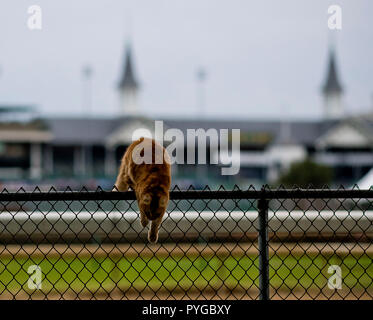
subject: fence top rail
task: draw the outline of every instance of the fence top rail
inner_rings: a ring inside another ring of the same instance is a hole
[[[175,190],[170,191],[170,198],[173,200],[213,199],[231,199],[235,200],[246,199],[265,199],[269,200],[274,199],[342,199],[373,199],[373,189],[368,190],[350,189],[262,189],[260,190]],[[137,200],[134,191],[122,192],[116,192],[100,190],[94,191],[70,191],[55,191],[43,192],[39,191],[27,192],[4,192],[0,193],[0,202],[52,201],[90,201],[121,200]]]

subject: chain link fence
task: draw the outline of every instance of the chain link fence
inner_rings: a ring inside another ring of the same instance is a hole
[[[58,192],[52,188],[47,193],[37,189],[29,193],[22,189],[12,194],[5,189],[0,195],[0,299],[264,299],[373,299],[373,210],[372,205],[373,191],[368,190],[262,189],[204,190],[198,191],[191,189],[183,191],[176,188],[171,191],[171,200],[160,230],[158,244],[147,243],[147,228],[141,228],[134,192],[109,192],[99,189],[94,192],[65,190]]]

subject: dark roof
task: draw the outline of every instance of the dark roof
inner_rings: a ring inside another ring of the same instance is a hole
[[[138,87],[138,83],[136,79],[135,80],[133,65],[132,60],[131,49],[129,45],[126,50],[125,57],[124,69],[121,80],[120,80],[119,84],[119,88],[136,88]]]
[[[136,119],[146,121],[151,121],[150,119],[146,119],[142,117],[136,117],[126,116],[128,117],[106,118],[95,118],[73,117],[67,117],[45,118],[44,120],[54,136],[53,143],[57,145],[76,145],[83,144],[81,145],[92,144],[103,145],[110,134],[111,134],[120,127],[130,123]]]
[[[262,135],[266,135],[270,137],[269,143],[281,144],[290,143],[296,143],[306,145],[313,145],[315,140],[336,124],[336,121],[292,121],[286,122],[282,121],[230,120],[218,120],[168,119],[164,121],[164,131],[168,128],[177,128],[184,132],[185,138],[187,129],[197,129],[201,128],[206,130],[210,128],[221,129],[240,129],[242,134],[253,135],[257,134]],[[96,144],[104,144],[109,135],[115,131],[135,119],[131,117],[104,118],[46,118],[45,121],[54,135],[53,143],[61,145]],[[287,126],[285,131],[283,126]]]
[[[333,50],[330,50],[329,57],[329,61],[327,75],[325,83],[323,87],[323,92],[326,93],[338,93],[343,91],[343,89],[339,81],[338,77],[336,64],[335,59],[335,55]]]
[[[290,142],[304,144],[308,145],[313,144],[316,139],[332,125],[331,122],[327,124],[325,122],[317,121],[289,121],[289,122],[270,120],[271,121],[242,120],[244,121],[237,120],[233,121],[217,120],[178,120],[165,120],[166,125],[171,128],[180,128],[184,133],[188,129],[196,129],[201,128],[206,130],[210,128],[223,129],[240,129],[242,133],[265,133],[271,135],[273,139],[272,143],[286,143]],[[289,138],[282,135],[284,125],[288,126],[289,134],[291,137],[291,142],[286,139]]]
[[[83,118],[74,118],[49,118],[45,119],[54,137],[53,142],[55,144],[71,145],[86,144],[103,144],[107,135],[111,133],[115,124],[115,119]]]

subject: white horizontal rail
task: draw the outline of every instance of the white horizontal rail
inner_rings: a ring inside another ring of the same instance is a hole
[[[138,213],[134,212],[98,212],[94,213],[84,212],[75,213],[71,212],[60,213],[56,212],[45,213],[41,212],[1,212],[0,217],[0,241],[4,242],[15,241],[57,241],[61,242],[68,241],[94,239],[98,241],[122,240],[129,241],[146,238],[147,228],[143,228],[140,223]],[[194,211],[183,213],[179,211],[174,211],[165,215],[159,235],[161,239],[193,238],[223,238],[229,236],[239,237],[243,235],[255,234],[258,229],[258,211],[234,211],[230,213],[225,211],[199,213]],[[348,233],[353,234],[360,234],[373,235],[373,211],[320,211],[296,211],[284,211],[269,212],[269,218],[268,223],[269,233],[274,232],[278,234],[301,234],[305,235],[326,234],[344,235]]]

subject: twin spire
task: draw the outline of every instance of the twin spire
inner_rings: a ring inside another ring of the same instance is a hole
[[[339,80],[337,71],[335,53],[334,49],[330,49],[327,73],[325,81],[322,90],[324,101],[324,113],[326,119],[332,119],[344,117],[344,110],[342,102],[343,88]],[[131,44],[127,44],[125,54],[124,69],[118,87],[120,94],[120,110],[123,115],[139,115],[138,94],[139,84],[135,75],[132,58]]]
[[[128,116],[135,116],[139,114],[138,95],[139,84],[135,76],[132,58],[131,46],[128,43],[127,45],[125,53],[124,69],[118,87],[120,95],[120,109],[122,114]]]
[[[329,93],[335,92],[342,93],[343,89],[338,78],[336,64],[335,57],[335,53],[333,49],[331,49],[329,53],[329,57],[328,70],[326,80],[322,90],[324,94]]]
[[[339,80],[337,71],[335,54],[334,49],[330,49],[327,73],[325,82],[322,88],[322,90],[324,101],[324,117],[327,119],[338,119],[344,117],[344,108],[342,99],[343,93],[343,88]]]
[[[131,46],[129,45],[128,44],[125,52],[125,56],[124,69],[121,79],[119,83],[119,89],[123,89],[129,87],[134,88],[138,88],[138,83],[136,78],[134,74],[134,70],[132,62],[132,59]]]

